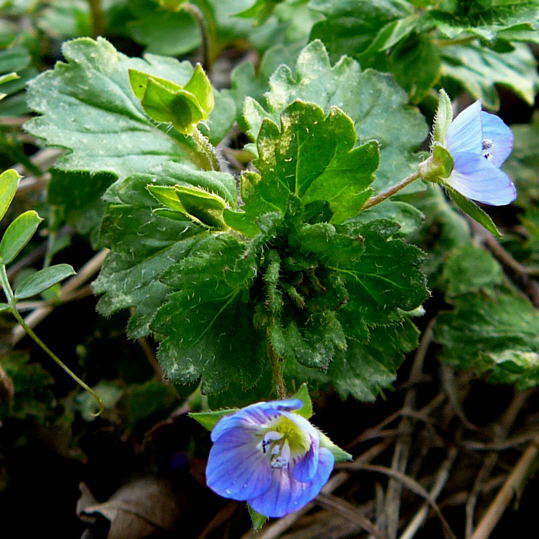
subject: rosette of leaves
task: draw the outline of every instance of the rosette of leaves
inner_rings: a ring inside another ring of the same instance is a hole
[[[405,352],[416,346],[417,331],[410,320],[410,314],[428,295],[420,268],[422,251],[404,242],[397,223],[360,209],[372,192],[371,186],[379,161],[378,143],[370,140],[358,146],[353,120],[334,106],[327,113],[315,104],[296,101],[284,109],[277,123],[265,118],[257,135],[255,169],[241,175],[240,205],[233,177],[225,173],[196,171],[184,166],[166,166],[159,175],[130,177],[106,195],[111,202],[102,229],[102,242],[113,250],[95,287],[105,294],[99,307],[105,314],[129,305],[139,305],[130,326],[133,333],[140,336],[149,326],[160,341],[159,359],[167,376],[179,386],[200,383],[215,405],[254,400],[272,392],[272,371],[283,371],[286,380],[333,384],[341,394],[369,400],[392,381]]]

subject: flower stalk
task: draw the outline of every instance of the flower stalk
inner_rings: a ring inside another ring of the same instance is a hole
[[[417,171],[402,180],[385,191],[368,199],[363,206],[362,210],[368,209],[382,202],[407,186],[421,177],[420,171]]]
[[[95,415],[100,415],[104,410],[104,403],[97,393],[91,388],[70,369],[60,359],[41,339],[25,321],[16,308],[16,301],[8,279],[5,264],[0,264],[0,283],[4,291],[9,307],[10,312],[28,335],[48,356],[76,382],[96,400],[99,410]]]

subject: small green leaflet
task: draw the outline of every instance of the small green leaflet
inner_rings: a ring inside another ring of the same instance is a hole
[[[9,207],[17,191],[20,179],[20,175],[15,170],[11,169],[0,174],[0,220],[3,218]]]
[[[35,211],[29,210],[15,218],[6,230],[0,242],[0,263],[5,265],[10,263],[19,253],[23,249],[33,236],[39,225],[42,220]]]
[[[20,282],[18,284],[14,292],[16,300],[25,299],[34,296],[43,292],[64,279],[75,274],[75,272],[71,266],[67,264],[59,264],[44,268],[36,272],[31,274]]]

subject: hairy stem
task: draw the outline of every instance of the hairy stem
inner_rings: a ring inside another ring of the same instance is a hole
[[[105,21],[102,6],[101,0],[88,0],[88,4],[90,9],[91,16],[92,30],[92,37],[95,38],[104,34],[105,26]]]
[[[284,380],[282,359],[278,355],[275,350],[272,344],[268,341],[268,353],[270,357],[272,368],[273,378],[279,399],[285,399],[287,395],[285,382]],[[269,334],[268,339],[269,341]]]
[[[61,361],[57,355],[43,342],[26,322],[19,313],[16,307],[15,299],[8,279],[5,264],[0,265],[0,282],[10,306],[10,311],[19,324],[24,330],[45,353],[74,380],[90,394],[96,401],[99,407],[99,412],[95,415],[99,415],[104,409],[104,403],[97,393],[93,390]]]
[[[368,199],[363,206],[361,210],[365,210],[374,206],[382,202],[407,186],[413,182],[420,178],[420,173],[421,172],[417,171],[399,182],[390,188],[383,192]]]
[[[200,29],[201,35],[201,50],[202,64],[205,71],[208,72],[211,70],[212,64],[211,37],[209,28],[205,16],[198,6],[197,6],[188,2],[182,5],[182,8],[193,16]]]
[[[205,160],[210,170],[220,171],[220,165],[214,148],[208,139],[195,127],[193,132],[191,135],[197,146],[200,154]]]

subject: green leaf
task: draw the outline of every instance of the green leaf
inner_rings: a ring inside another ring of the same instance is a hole
[[[247,508],[250,516],[253,530],[257,531],[261,530],[269,518],[256,512],[248,503]]]
[[[464,46],[450,46],[443,49],[442,57],[443,61],[442,71],[443,77],[442,83],[455,83],[474,98],[481,100],[484,106],[490,109],[499,109],[499,98],[495,86],[497,84],[508,88],[529,104],[533,104],[539,81],[535,59],[528,46],[521,44],[517,44],[512,52],[499,53],[488,49],[472,45]]]
[[[298,391],[290,398],[294,399],[298,399],[303,402],[303,406],[294,412],[308,419],[313,416],[313,407],[311,398],[309,392],[307,383],[302,383]]]
[[[245,293],[249,288],[256,273],[252,260],[243,256],[245,245],[227,232],[217,235],[204,236],[190,251],[189,255],[171,267],[162,278],[163,282],[174,290],[157,313],[152,324],[153,331],[164,339],[160,347],[158,356],[162,367],[170,380],[179,385],[191,383],[202,377],[202,391],[209,393],[217,393],[234,388],[238,392],[253,386],[262,374],[264,366],[260,358],[259,339],[248,314]]]
[[[208,430],[212,431],[215,426],[221,418],[239,411],[239,408],[229,408],[231,409],[215,410],[204,412],[193,412],[189,413],[189,416],[197,421],[201,425]]]
[[[30,275],[19,283],[15,290],[15,299],[23,299],[31,297],[41,293],[50,288],[50,287],[66,278],[75,274],[75,272],[71,266],[67,264],[58,264],[44,268]]]
[[[20,176],[17,171],[10,169],[0,174],[0,220],[3,218],[9,207],[17,191],[20,179]]]
[[[524,389],[539,384],[539,314],[526,298],[511,293],[505,290],[495,290],[488,295],[481,293],[465,295],[456,299],[454,311],[438,315],[434,334],[435,340],[442,345],[442,358],[459,368],[467,369],[489,374],[491,381],[502,383],[515,383],[519,388]]]
[[[9,264],[19,253],[23,249],[33,236],[39,225],[42,220],[35,211],[31,210],[18,216],[7,228],[0,242],[0,263],[5,264]]]
[[[128,327],[129,334],[135,337],[148,334],[148,324],[165,298],[168,288],[158,280],[170,267],[186,255],[199,238],[202,229],[187,219],[182,221],[173,220],[155,213],[159,205],[147,189],[148,185],[158,184],[172,186],[197,186],[222,197],[230,207],[235,207],[237,196],[234,178],[227,173],[198,171],[180,164],[168,163],[158,174],[132,176],[125,181],[110,188],[107,194],[108,204],[100,234],[100,245],[112,249],[94,286],[97,293],[104,294],[98,305],[99,312],[107,316],[121,309],[134,307],[136,311]]]
[[[26,124],[27,129],[36,136],[45,139],[48,145],[68,149],[67,153],[57,161],[57,166],[64,171],[86,171],[92,173],[110,173],[121,179],[136,173],[148,173],[159,168],[164,162],[171,161],[189,164],[195,168],[209,168],[208,160],[199,155],[191,138],[171,128],[169,124],[157,124],[145,114],[129,83],[129,68],[184,86],[193,74],[193,66],[187,62],[180,63],[176,59],[148,55],[143,59],[129,58],[118,52],[105,40],[100,38],[96,41],[84,37],[64,44],[63,51],[67,63],[60,63],[52,70],[44,73],[31,82],[28,93],[29,105],[41,115]],[[235,111],[230,109],[230,98],[218,96],[216,106],[208,122],[212,144],[218,142],[211,131],[213,125],[220,130],[218,136],[223,136],[234,120]],[[73,196],[65,180],[66,199]],[[86,177],[72,176],[73,181],[82,181]],[[91,181],[93,176],[86,176]]]
[[[463,245],[450,252],[444,267],[442,278],[447,287],[447,293],[451,296],[457,296],[478,291],[484,288],[491,288],[502,283],[504,278],[503,270],[499,264],[488,252],[481,248],[470,245]]]
[[[395,48],[389,58],[389,70],[394,74],[397,81],[409,93],[411,102],[416,104],[421,102],[429,91],[438,81],[441,75],[441,57],[438,49],[427,36],[420,35],[411,37],[400,42]]]
[[[327,114],[333,106],[337,106],[351,118],[355,126],[360,145],[375,139],[381,146],[381,160],[374,186],[376,191],[383,190],[410,174],[417,164],[413,153],[423,141],[427,133],[426,125],[418,111],[407,105],[408,98],[390,76],[370,70],[361,72],[358,63],[346,56],[332,67],[323,44],[319,41],[313,41],[300,53],[295,70],[281,65],[270,78],[270,90],[261,104],[247,97],[243,115],[251,137],[256,140],[264,119],[270,119],[278,125],[281,112],[297,99],[319,104]],[[411,191],[418,190],[417,186],[412,186]]]
[[[320,443],[321,447],[328,449],[333,455],[336,463],[349,461],[353,460],[353,456],[339,447],[330,440],[328,436],[321,432],[319,432],[320,436]]]
[[[297,196],[303,205],[319,201],[326,201],[333,212],[332,221],[339,223],[357,214],[371,193],[370,187],[379,157],[377,144],[371,141],[355,149],[356,135],[352,121],[339,108],[331,108],[327,117],[321,108],[315,105],[296,101],[286,108],[281,117],[279,127],[269,120],[263,121],[257,140],[258,158],[254,163],[261,175],[260,181],[256,181],[251,194],[246,198],[243,217],[252,223],[248,231],[243,222],[239,230],[249,235],[257,232],[256,222],[263,214],[273,210],[285,213],[290,197]],[[225,211],[225,222],[233,228],[238,227],[238,216],[229,211]],[[243,178],[248,180],[253,177],[249,174]]]
[[[326,17],[314,26],[311,33],[311,39],[321,39],[336,58],[344,54],[365,58],[393,45],[412,30],[414,14],[411,6],[399,0],[380,0],[374,3],[367,0],[352,1],[348,0],[311,0],[309,5],[314,9],[322,12]]]
[[[10,305],[6,303],[0,303],[0,313],[5,311],[10,310]]]
[[[501,234],[489,215],[487,214],[478,206],[472,201],[468,199],[452,188],[447,185],[444,185],[450,197],[463,212],[483,226],[487,230],[496,236],[501,238]]]

